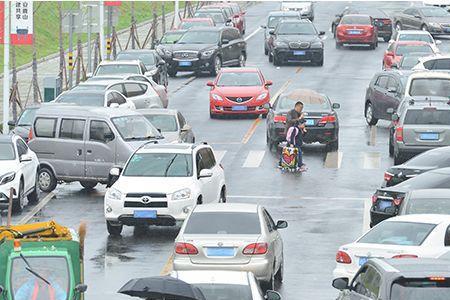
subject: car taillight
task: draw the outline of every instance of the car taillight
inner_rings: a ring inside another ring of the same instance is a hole
[[[175,252],[176,254],[187,255],[194,255],[198,254],[198,252],[197,248],[193,245],[189,243],[185,243],[179,242],[175,244]]]
[[[404,198],[403,197],[399,197],[394,199],[393,200],[394,205],[399,206],[402,202]]]
[[[396,137],[396,141],[401,142],[403,142],[403,127],[396,127],[395,133]]]
[[[266,243],[254,243],[247,245],[244,249],[242,253],[245,255],[259,255],[266,254],[268,250],[268,244]]]
[[[388,182],[393,178],[393,174],[389,173],[390,172],[385,172],[384,175],[384,179],[387,183]]]
[[[392,257],[393,259],[406,258],[418,258],[418,256],[417,255],[409,254],[398,254],[400,255],[396,255]]]
[[[347,264],[351,264],[352,262],[351,258],[350,257],[346,252],[342,251],[338,251],[336,255],[336,262],[338,263]]]
[[[372,198],[372,202],[374,205],[377,201],[378,197],[377,195],[373,195]]]
[[[31,127],[30,129],[28,135],[27,143],[33,139],[33,132]]]
[[[318,124],[320,126],[322,126],[326,124],[327,123],[332,123],[336,122],[336,116],[332,115],[327,115],[329,116],[325,116],[321,118]]]
[[[287,120],[286,116],[282,115],[275,115],[273,120],[274,120],[275,123],[286,123],[286,118]]]

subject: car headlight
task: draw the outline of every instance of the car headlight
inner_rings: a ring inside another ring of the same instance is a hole
[[[214,50],[205,50],[207,51],[203,51],[202,54],[203,57],[210,57],[214,52]]]
[[[220,95],[212,93],[211,95],[214,100],[219,101],[223,101],[223,99]]]
[[[315,49],[319,49],[323,48],[323,43],[319,41],[317,41],[310,44],[312,45],[310,47]]]
[[[1,185],[5,184],[14,180],[16,173],[14,172],[9,172],[5,174],[0,177],[0,185]]]
[[[191,190],[188,188],[184,188],[186,189],[177,190],[179,191],[174,192],[172,196],[172,200],[180,200],[187,199],[191,197]]]
[[[256,101],[262,100],[267,97],[268,93],[266,92],[264,92],[258,96],[256,100],[258,100]]]
[[[431,22],[428,24],[432,27],[435,27],[440,28],[441,26],[439,23]]]
[[[280,48],[287,48],[288,46],[288,44],[286,42],[282,41],[274,41],[274,46]]]
[[[108,189],[106,193],[106,197],[107,199],[116,201],[121,200],[122,196],[122,193],[117,189],[111,187],[111,188]]]

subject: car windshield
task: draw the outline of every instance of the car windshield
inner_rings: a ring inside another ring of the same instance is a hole
[[[244,285],[231,284],[211,283],[208,284],[194,284],[194,286],[198,287],[202,292],[207,300],[218,300],[229,299],[250,300],[254,299],[251,294],[250,286]]]
[[[433,41],[432,37],[430,35],[426,34],[417,34],[407,33],[403,33],[399,35],[398,40],[399,41],[421,41],[429,43],[432,43]]]
[[[421,110],[408,110],[405,117],[404,124],[407,125],[415,124],[422,125],[450,125],[450,110],[438,110],[433,107],[429,108],[425,108]]]
[[[0,143],[0,160],[14,160],[15,158],[15,153],[14,148],[12,143]]]
[[[194,212],[189,218],[184,231],[185,234],[217,234],[221,235],[234,234],[260,234],[261,232],[259,218],[257,213],[233,212]],[[214,219],[214,223],[210,221]],[[204,225],[208,223],[208,227]]]
[[[433,54],[433,51],[431,47],[427,44],[422,44],[424,45],[398,45],[396,49],[395,53],[397,56],[401,56],[416,52],[424,53],[429,54]]]
[[[149,53],[130,53],[122,52],[117,55],[116,60],[141,60],[146,66],[149,65],[155,65],[156,63],[156,59],[155,54],[151,52]]]
[[[276,104],[276,110],[290,110],[294,108],[296,102],[299,101],[303,102],[304,105],[303,110],[306,111],[310,111],[327,110],[331,109],[330,105],[326,98],[320,95],[306,95],[298,97],[297,95],[292,94],[290,95],[281,95]]]
[[[69,270],[67,260],[63,257],[47,257],[41,256],[37,257],[24,256],[24,258],[20,257],[13,258],[10,277],[11,283],[11,293],[14,300],[26,300],[30,299],[39,300],[47,300],[51,299],[60,300],[67,300],[69,295],[69,289],[70,283]],[[50,283],[50,285],[40,278],[40,276]],[[30,269],[38,275],[34,274],[28,270]]]
[[[419,63],[419,58],[421,57],[415,56],[404,56],[401,61],[400,66],[401,69],[409,70],[411,69]]]
[[[366,16],[343,16],[340,23],[341,24],[348,25],[346,24],[363,25],[371,25],[371,22],[370,17]]]
[[[199,18],[212,18],[216,25],[217,24],[225,23],[225,19],[222,13],[220,12],[199,12],[195,13],[194,17]]]
[[[396,281],[392,286],[391,292],[390,299],[401,300],[421,300],[425,299],[430,300],[439,300],[450,299],[450,279],[448,278],[443,279],[423,278],[414,278],[410,279],[406,278],[401,279]]]
[[[275,28],[281,20],[294,20],[299,19],[301,18],[297,15],[292,15],[290,16],[270,16],[268,20],[267,27],[271,28]]]
[[[178,44],[217,44],[219,40],[219,32],[217,31],[188,31],[183,35],[177,43]]]
[[[122,74],[141,74],[140,69],[138,65],[136,64],[110,64],[108,65],[100,65],[97,70],[95,74],[95,76],[101,75]]]
[[[407,246],[420,246],[436,225],[434,224],[407,222],[401,222],[385,221],[380,223],[369,231],[361,238],[356,242],[359,243],[392,245]]]
[[[62,103],[70,103],[82,106],[92,106],[101,107],[105,105],[105,99],[103,94],[101,94],[75,93],[68,92],[60,96],[55,102]]]
[[[143,116],[137,116],[133,115],[131,116],[127,116],[112,118],[112,122],[122,137],[125,141],[136,140],[142,140],[154,138],[159,138],[161,135],[153,125]]]
[[[450,97],[450,79],[432,78],[416,78],[411,81],[410,89],[409,94],[412,96],[431,96]]]
[[[193,175],[192,154],[168,153],[135,153],[129,161],[123,173],[124,176],[145,177],[189,177]]]
[[[173,44],[177,42],[181,37],[184,33],[185,32],[172,32],[168,33],[165,33],[161,39],[160,42],[160,44]]]
[[[315,26],[310,23],[297,22],[295,23],[287,22],[289,23],[280,23],[277,27],[277,34],[280,35],[313,35],[317,34],[317,33],[314,27]]]
[[[220,75],[220,76],[217,82],[217,86],[261,86],[262,82],[260,77],[258,73],[254,72],[239,72],[233,73],[229,72],[225,72]]]
[[[108,85],[106,84],[81,84],[76,86],[70,91],[100,91],[105,90]]]
[[[431,197],[423,198],[416,198],[410,197],[406,203],[405,208],[402,208],[404,214],[450,214],[450,198],[435,198]]]
[[[31,126],[32,122],[33,123],[37,110],[37,108],[32,108],[28,109],[25,109],[20,116],[19,120],[17,121],[17,125],[20,126]]]
[[[155,127],[163,132],[176,132],[178,129],[176,118],[174,115],[166,114],[156,115],[158,114],[148,114],[150,115],[145,115],[145,116],[150,123]]]
[[[183,21],[180,26],[181,29],[188,29],[194,27],[212,27],[212,25],[210,22],[206,21]]]
[[[437,7],[425,7],[421,9],[422,12],[425,17],[450,17],[450,13],[445,10],[445,9]]]

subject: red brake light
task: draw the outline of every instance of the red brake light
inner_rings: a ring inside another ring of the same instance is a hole
[[[393,178],[393,174],[386,172],[384,174],[384,179],[387,183],[388,182]]]
[[[323,125],[324,125],[329,122],[330,123],[336,122],[336,116],[332,115],[327,115],[329,116],[325,116],[321,118],[318,124]]]
[[[403,142],[403,127],[397,127],[395,131],[396,139],[396,141]]]
[[[350,257],[346,252],[342,251],[338,251],[336,255],[336,261],[337,263],[350,264],[352,263],[352,261]]]
[[[266,254],[268,250],[268,244],[266,243],[254,243],[247,245],[244,249],[242,253],[245,255],[259,255]]]
[[[398,197],[400,198],[395,198],[393,201],[394,205],[399,206],[402,202],[404,198]]]
[[[198,254],[198,252],[197,248],[193,245],[189,243],[183,243],[179,242],[175,244],[175,252],[176,254],[189,255],[194,255]]]
[[[400,255],[396,255],[391,258],[397,259],[402,258],[418,258],[418,256],[417,255],[409,254],[398,254]]]
[[[375,204],[376,203],[378,198],[377,195],[373,195],[372,198],[372,203]]]
[[[435,276],[427,278],[431,281],[445,281],[446,279],[445,277]]]
[[[274,120],[275,123],[286,123],[286,118],[287,120],[286,116],[282,115],[275,115],[273,120]]]
[[[32,130],[34,129],[30,128],[28,135],[27,143],[33,139],[33,131]]]

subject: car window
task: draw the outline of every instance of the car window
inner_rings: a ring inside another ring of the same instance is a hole
[[[447,59],[438,59],[434,61],[434,63],[431,68],[428,68],[424,62],[425,68],[426,68],[430,70],[450,70],[450,58],[445,58]]]
[[[107,143],[113,140],[114,140],[114,135],[108,124],[104,121],[92,121],[90,122],[89,139],[91,141],[96,141],[98,142]]]
[[[180,39],[177,43],[178,44],[217,44],[219,40],[219,32],[215,31],[200,31],[195,30],[197,31],[187,31]]]
[[[235,212],[196,212],[194,211],[189,218],[185,227],[184,234],[219,234],[223,235],[232,234],[261,234],[261,231],[259,217],[257,213]],[[214,223],[210,221],[214,219]],[[204,225],[208,223],[208,227]]]
[[[398,36],[398,41],[421,41],[429,43],[432,43],[433,41],[431,35],[425,34],[404,33],[403,33]]]
[[[157,130],[144,116],[140,115],[125,115],[127,116],[117,117],[111,119],[116,129],[125,141],[134,140],[147,140],[153,138],[157,138],[161,136]]]
[[[369,16],[357,15],[347,15],[342,17],[340,24],[346,24],[365,25],[369,25],[373,22],[371,22],[371,18]]]
[[[1,142],[0,145],[0,161],[5,160],[14,160],[16,156],[14,148],[12,143],[8,142],[7,143],[3,142]]]
[[[147,77],[143,76],[131,76],[126,79],[131,80],[144,82],[151,83],[151,82]]]
[[[404,14],[413,15],[413,13],[414,9],[410,8],[407,9],[403,12]]]
[[[59,138],[67,139],[82,140],[83,140],[84,130],[86,121],[84,120],[66,119],[62,119],[60,129]]]
[[[433,107],[425,108],[421,110],[411,109],[406,112],[405,118],[403,122],[406,125],[413,125],[411,124],[418,125],[450,125],[450,110],[440,110]]]
[[[17,126],[31,126],[32,124],[37,111],[37,108],[31,108],[29,109],[25,109],[20,116],[17,122]]]
[[[197,283],[192,285],[196,286],[195,287],[199,288],[205,297],[205,299],[230,299],[249,300],[256,299],[253,298],[251,289],[249,285],[237,284],[215,283]]]
[[[121,83],[117,84],[116,84],[110,87],[109,90],[112,90],[120,92],[120,93],[124,93],[123,84]]]
[[[277,35],[313,35],[317,34],[317,32],[313,24],[312,23],[302,22],[283,22],[278,24],[276,31]]]
[[[449,97],[450,93],[450,79],[438,78],[416,78],[411,81],[409,92],[410,96],[432,96]]]
[[[201,149],[197,152],[200,154],[200,158],[201,160],[200,164],[202,167],[202,169],[212,169],[215,165],[216,163],[214,157],[211,150],[207,148],[202,148],[204,149]]]
[[[154,114],[147,114],[145,116],[150,123],[155,127],[163,132],[175,132],[179,129],[178,128],[175,116],[170,114],[160,114],[162,115]]]
[[[22,140],[17,140],[16,143],[17,150],[19,157],[27,153],[28,151],[28,147],[22,142],[20,141]]]
[[[330,102],[327,98],[320,94],[312,94],[304,93],[306,94],[296,93],[295,91],[288,94],[284,94],[279,97],[276,108],[278,110],[288,110],[292,109],[297,101],[302,101],[304,105],[304,111],[319,110],[330,110],[331,106]]]
[[[129,53],[125,52],[122,52],[117,55],[116,60],[134,60],[138,59],[142,61],[145,65],[153,65],[156,63],[155,60],[155,55],[153,52],[145,53],[132,53],[134,52]]]
[[[204,148],[205,154],[208,158],[207,163],[208,161],[208,168],[211,169],[216,166],[216,162],[215,157],[213,151],[209,148]]]
[[[389,80],[388,76],[380,76],[377,80],[375,84],[377,86],[381,88],[385,89],[387,88],[388,80]]]
[[[82,106],[96,106],[100,107],[104,106],[104,94],[102,93],[90,93],[92,94],[85,92],[71,92],[71,91],[61,95],[57,98],[56,102],[61,103],[70,103]]]
[[[269,213],[264,209],[263,210],[263,214],[266,221],[266,224],[269,232],[276,230],[276,225],[273,220]]]
[[[162,37],[160,41],[160,44],[173,44],[179,40],[183,34],[183,32],[166,32]]]
[[[413,194],[406,202],[402,208],[403,214],[450,214],[450,198],[435,198],[431,197],[423,198],[415,198]]]
[[[201,170],[206,169],[206,164],[205,159],[201,150],[199,150],[196,155],[196,162],[197,172],[197,176],[199,176]]]
[[[124,84],[125,90],[125,95],[128,97],[134,97],[142,95],[145,93],[145,89],[142,88],[143,85],[135,83],[126,83]]]
[[[421,8],[421,10],[422,14],[426,17],[450,17],[450,13],[446,10],[440,7],[435,7],[431,6],[429,7],[425,7]]]
[[[291,15],[287,16],[271,16],[268,18],[267,27],[270,28],[275,28],[281,20],[296,20],[300,19],[299,15]]]
[[[55,118],[40,118],[40,117],[35,119],[34,129],[36,137],[53,138],[55,137],[57,119]]]
[[[112,103],[116,103],[120,105],[124,104],[126,103],[126,99],[120,94],[115,92],[113,92],[114,99]]]
[[[262,81],[260,75],[256,72],[224,72],[220,74],[220,75],[217,81],[217,86],[262,86]]]
[[[414,45],[402,44],[403,45],[398,45],[395,52],[395,55],[400,56],[407,55],[411,53],[424,53],[424,57],[425,56],[430,53],[430,55],[434,53],[433,50],[429,44],[418,45]]]
[[[446,167],[450,167],[450,153],[447,149],[443,148],[437,148],[432,150],[424,152],[412,158],[403,164],[406,166],[421,167],[421,166],[426,167],[437,167],[441,168]]]
[[[393,77],[389,77],[387,85],[388,90],[389,89],[398,89],[398,82]]]
[[[139,65],[133,64],[110,64],[108,65],[102,65],[98,66],[95,76],[102,75],[123,74],[141,74]]]
[[[430,300],[435,300],[450,299],[450,278],[406,278],[402,277],[393,283],[390,293],[390,299],[396,299],[421,300],[425,299]]]

